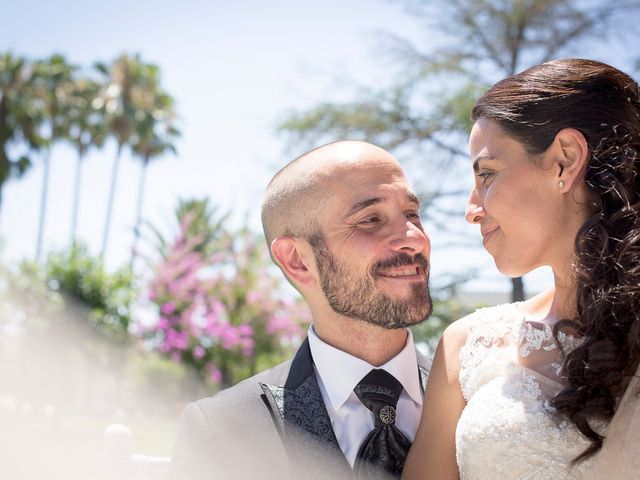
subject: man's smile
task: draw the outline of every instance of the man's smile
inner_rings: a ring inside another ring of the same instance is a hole
[[[415,265],[406,265],[404,266],[386,269],[377,272],[378,275],[382,277],[387,278],[403,280],[422,280],[425,276],[425,272],[421,266]]]

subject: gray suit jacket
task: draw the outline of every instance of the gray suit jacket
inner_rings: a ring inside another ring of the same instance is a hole
[[[352,471],[338,444],[316,380],[308,340],[305,340],[293,359],[248,379],[211,397],[189,404],[181,416],[170,469],[172,479],[191,480],[224,478],[245,479],[262,478],[348,478]],[[431,361],[416,351],[421,383],[424,390]]]

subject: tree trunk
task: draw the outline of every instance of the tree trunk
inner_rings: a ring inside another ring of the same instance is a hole
[[[525,301],[525,295],[523,279],[522,277],[511,278],[512,286],[512,302]]]
[[[115,193],[120,160],[123,145],[119,143],[113,167],[111,182],[108,200],[107,211],[105,222],[101,251],[101,257],[104,259],[106,252],[108,242],[114,199],[115,201]]]
[[[44,164],[43,173],[43,182],[41,194],[40,211],[37,235],[36,253],[35,257],[36,261],[39,261],[41,256],[45,223],[48,192],[48,188],[50,171],[50,166],[51,146],[46,151],[43,160]]]
[[[74,190],[72,209],[71,237],[71,246],[75,245],[75,241],[77,225],[78,214],[79,208],[80,190],[82,173],[83,161],[83,153],[79,151],[76,164],[76,172]]]
[[[137,256],[137,243],[140,236],[140,229],[144,196],[146,175],[149,159],[144,157],[142,160],[137,203],[136,212],[136,218],[134,228],[134,237],[131,251],[130,268],[133,270],[135,260]]]

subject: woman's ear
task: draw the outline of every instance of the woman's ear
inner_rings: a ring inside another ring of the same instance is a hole
[[[312,264],[309,262],[307,253],[302,240],[291,236],[281,236],[273,240],[271,244],[271,249],[272,255],[276,262],[285,274],[299,289],[312,285],[316,280]]]
[[[559,189],[562,193],[570,192],[576,184],[582,177],[588,161],[589,155],[589,151],[587,142],[583,134],[578,130],[571,128],[565,128],[556,134],[555,141],[557,151],[554,156],[555,160],[554,168],[558,169],[556,181]]]

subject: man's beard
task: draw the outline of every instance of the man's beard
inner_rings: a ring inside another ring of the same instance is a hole
[[[428,262],[422,254],[411,255],[400,253],[389,259],[378,262],[370,267],[368,277],[359,278],[350,272],[346,266],[339,263],[329,250],[322,235],[316,234],[309,239],[317,263],[322,290],[331,308],[338,314],[389,329],[394,329],[412,326],[426,320],[431,313],[432,303],[428,286]],[[407,299],[394,299],[379,291],[375,284],[376,273],[383,269],[418,264],[425,273],[425,282],[414,282],[411,287],[411,296]]]

